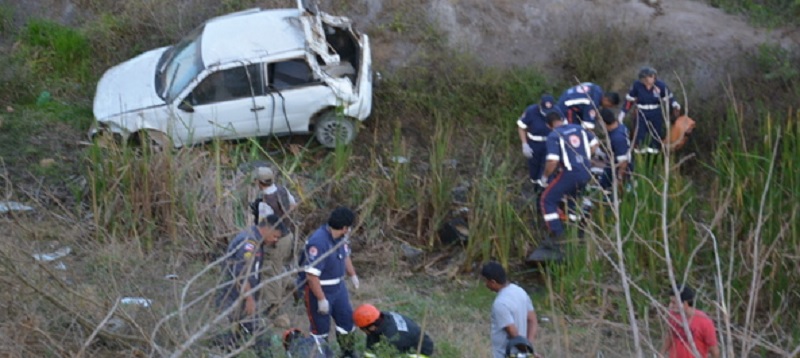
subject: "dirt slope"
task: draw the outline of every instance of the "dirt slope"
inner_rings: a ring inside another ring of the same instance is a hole
[[[800,42],[800,31],[796,28],[771,31],[753,28],[741,17],[727,14],[702,2],[688,0],[599,0],[423,0],[414,2],[444,31],[450,44],[473,53],[483,62],[492,66],[518,66],[537,65],[552,71],[560,71],[553,64],[561,44],[569,39],[572,27],[591,26],[602,32],[611,27],[619,27],[626,31],[646,33],[650,40],[647,48],[642,48],[644,61],[628,64],[629,59],[619,59],[623,69],[612,78],[619,78],[613,85],[619,90],[625,89],[635,74],[636,69],[645,63],[657,66],[663,75],[675,71],[684,82],[698,89],[701,93],[717,86],[725,73],[736,69],[741,63],[743,53],[753,51],[760,44],[768,41],[780,43],[784,46],[797,46]],[[373,0],[357,0],[349,8],[348,16],[353,16],[366,31],[374,31],[398,20],[397,12],[412,11],[408,4],[391,7],[391,1]],[[416,55],[414,44],[402,39],[386,42],[374,41],[376,62],[392,67],[401,66]],[[676,56],[679,60],[666,61]]]

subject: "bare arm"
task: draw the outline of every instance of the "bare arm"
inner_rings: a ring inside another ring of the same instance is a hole
[[[518,127],[518,132],[521,143],[523,144],[527,143],[527,133],[526,129]]]
[[[538,331],[538,324],[537,317],[535,311],[528,311],[527,320],[527,325],[528,329],[527,334],[527,338],[529,342],[533,343],[535,338]]]
[[[256,304],[255,299],[253,293],[246,295],[244,299],[245,303],[245,313],[249,316],[255,315],[256,309]],[[250,291],[251,287],[249,281],[245,280],[245,284],[241,286],[240,294],[244,296],[246,292]]]
[[[669,352],[673,343],[671,331],[668,331],[665,337],[664,341],[662,345],[661,351],[664,356],[669,356]]]
[[[306,276],[308,285],[312,293],[317,299],[319,301],[326,299],[323,290],[322,290],[319,277],[309,273],[307,273]]]
[[[559,162],[558,160],[548,160],[546,163],[543,175],[544,177],[548,177],[554,173],[558,166]]]
[[[505,329],[507,333],[509,338],[517,337],[519,334],[517,327],[516,327],[513,323],[503,328]]]
[[[719,346],[714,346],[709,348],[710,353],[713,358],[718,358],[720,357],[720,353]]]

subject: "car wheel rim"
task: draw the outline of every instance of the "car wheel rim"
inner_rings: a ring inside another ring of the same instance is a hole
[[[330,121],[324,124],[320,131],[321,135],[322,142],[327,145],[334,146],[338,143],[347,144],[351,136],[350,129],[348,126],[340,122],[345,120],[343,118],[342,120]]]

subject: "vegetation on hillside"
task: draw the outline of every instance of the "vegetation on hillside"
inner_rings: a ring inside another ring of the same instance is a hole
[[[30,216],[11,214],[0,248],[0,278],[4,283],[0,352],[25,356],[169,355],[184,349],[193,357],[217,352],[207,341],[225,327],[212,326],[207,334],[199,334],[216,315],[212,297],[220,273],[214,262],[224,241],[247,221],[248,170],[257,161],[272,161],[302,203],[298,213],[302,232],[309,232],[337,203],[357,208],[356,262],[374,288],[354,297],[411,313],[433,333],[441,357],[462,357],[486,350],[485,315],[491,295],[469,275],[483,261],[495,258],[513,270],[515,279],[529,280],[530,270],[519,264],[542,236],[528,191],[513,122],[525,107],[545,92],[555,93],[575,79],[545,78],[536,68],[488,69],[442,43],[433,24],[404,26],[406,16],[374,32],[375,39],[409,36],[424,42],[421,61],[389,73],[376,88],[374,115],[361,132],[358,144],[329,151],[296,140],[258,139],[161,152],[110,143],[75,145],[90,125],[93,85],[104,69],[144,50],[169,43],[207,17],[253,5],[245,0],[202,4],[179,22],[169,20],[182,13],[180,3],[91,1],[80,5],[93,15],[74,29],[40,18],[17,30],[10,26],[11,8],[0,6],[0,31],[16,38],[16,44],[0,56],[4,69],[0,99],[9,106],[0,123],[0,152],[6,169],[0,179],[8,198],[33,203],[38,211]],[[691,283],[701,291],[699,305],[716,319],[727,356],[788,356],[799,353],[796,305],[800,304],[798,201],[800,186],[800,129],[795,101],[798,93],[797,53],[766,43],[752,59],[752,71],[732,75],[725,97],[704,106],[704,119],[688,149],[649,163],[638,157],[637,186],[616,205],[598,205],[584,240],[570,240],[571,260],[565,265],[548,269],[545,276],[546,293],[534,296],[539,311],[554,318],[553,333],[538,346],[552,356],[589,353],[580,322],[612,330],[627,352],[648,352],[659,347],[666,301],[662,291],[673,281]],[[607,46],[584,35],[588,52],[567,53],[563,62],[580,80],[604,77],[590,53],[609,51],[608,59],[627,55],[624,46]],[[436,233],[443,222],[458,215],[469,223],[469,242],[444,247]],[[75,253],[65,272],[46,262],[31,262],[31,254],[70,244]],[[146,296],[156,303],[147,309],[121,306],[117,297]],[[409,260],[398,254],[403,244],[423,249],[422,259]],[[178,281],[164,280],[166,273],[176,273]]]

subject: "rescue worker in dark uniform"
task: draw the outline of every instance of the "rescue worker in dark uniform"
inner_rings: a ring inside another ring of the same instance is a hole
[[[292,328],[287,330],[283,334],[283,344],[287,357],[292,358],[333,358],[336,357],[326,341],[321,341],[313,336],[306,337],[299,328]]]
[[[217,298],[217,305],[222,311],[234,305],[238,305],[231,313],[229,317],[236,342],[241,342],[254,334],[257,338],[257,346],[268,345],[268,341],[258,341],[262,335],[258,330],[262,328],[258,326],[259,298],[258,290],[254,290],[261,282],[261,272],[266,247],[276,242],[280,236],[283,228],[278,217],[274,215],[270,215],[258,223],[242,231],[229,243],[226,254],[223,285]]]
[[[257,167],[253,173],[258,189],[257,199],[250,204],[255,223],[269,215],[275,215],[280,218],[286,229],[280,239],[266,253],[266,264],[264,274],[270,277],[278,277],[286,271],[296,268],[296,250],[295,237],[291,228],[293,222],[289,215],[297,206],[295,198],[284,186],[276,184],[274,171],[268,167]],[[293,286],[290,276],[282,278],[275,279],[268,284],[265,290],[265,299],[269,307],[267,311],[271,316],[275,316],[279,312],[287,290]]]
[[[597,121],[598,111],[602,108],[613,108],[620,104],[620,96],[615,92],[610,92],[604,93],[602,89],[599,85],[589,82],[585,82],[572,87],[563,92],[558,101],[558,107],[566,117],[568,124],[578,124],[589,130],[593,130]]]
[[[381,312],[375,306],[368,304],[363,304],[354,311],[353,318],[356,325],[366,333],[367,337],[366,346],[367,350],[373,350],[382,343],[388,343],[399,353],[406,354],[406,357],[421,357],[432,356],[434,349],[434,344],[430,337],[422,331],[420,327],[410,318],[395,312]],[[367,353],[365,357],[375,357],[374,353]]]
[[[518,132],[522,147],[523,154],[528,160],[529,175],[532,183],[536,184],[538,190],[543,189],[544,185],[541,181],[542,171],[544,166],[546,147],[545,143],[547,136],[551,131],[545,121],[546,114],[551,111],[560,111],[556,106],[555,100],[550,94],[546,94],[541,97],[540,103],[528,106],[524,112],[517,121]]]
[[[672,115],[677,118],[680,113],[681,106],[675,99],[673,94],[662,80],[657,79],[657,71],[650,67],[642,67],[638,74],[638,80],[634,81],[629,92],[626,96],[626,102],[618,116],[618,121],[623,122],[628,111],[635,110],[636,116],[634,123],[634,151],[638,153],[658,154],[661,150],[662,140],[665,136],[665,112],[671,109]]]
[[[544,261],[553,260],[560,261],[563,257],[559,245],[559,239],[563,236],[564,228],[559,207],[559,203],[564,199],[569,199],[570,208],[574,208],[578,195],[592,178],[590,157],[600,144],[594,135],[577,124],[564,124],[561,117],[556,113],[550,113],[547,117],[548,124],[553,130],[547,139],[547,160],[543,175],[548,184],[541,196],[540,202],[541,210],[549,234],[546,238],[528,259],[528,261]]]
[[[631,147],[630,142],[630,137],[628,129],[625,125],[614,118],[613,111],[604,108],[601,112],[601,117],[608,133],[608,140],[610,144],[609,163],[606,167],[600,181],[601,186],[605,192],[609,191],[614,182],[614,177],[616,176],[617,183],[621,185],[627,182],[633,169],[633,164],[630,152]]]
[[[310,330],[312,335],[319,339],[327,339],[331,318],[335,321],[338,343],[342,350],[342,357],[356,357],[354,336],[352,333],[355,329],[352,318],[353,312],[347,288],[343,279],[345,275],[349,276],[353,284],[354,288],[358,289],[359,281],[350,257],[350,249],[347,242],[347,236],[355,219],[354,213],[347,208],[338,207],[331,213],[327,223],[316,230],[306,242],[304,254],[305,290],[304,294],[307,312],[310,322]]]

